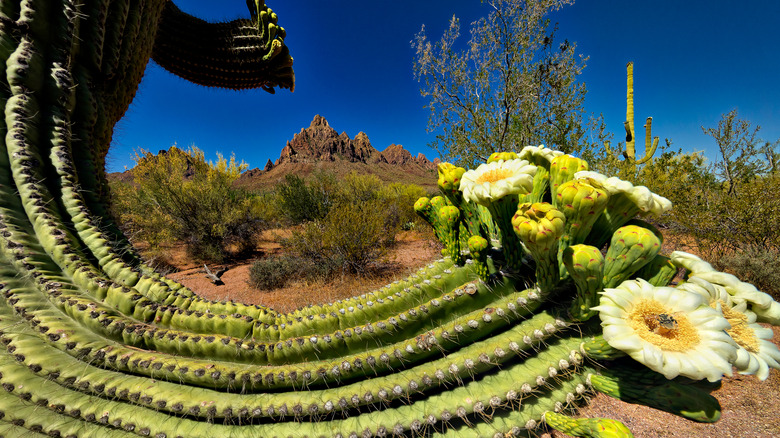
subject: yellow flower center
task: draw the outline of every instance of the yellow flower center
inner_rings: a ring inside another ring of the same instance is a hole
[[[684,313],[675,312],[666,308],[655,300],[642,300],[636,304],[627,317],[628,325],[645,341],[652,344],[661,349],[667,351],[682,352],[687,351],[699,344],[700,338],[696,329]]]
[[[481,173],[476,180],[477,184],[482,184],[486,182],[490,183],[494,183],[512,176],[514,172],[509,169],[499,168],[495,169]]]
[[[747,321],[747,315],[731,308],[720,299],[721,309],[724,316],[730,324],[731,328],[726,330],[729,335],[734,339],[737,344],[752,353],[758,353],[760,349],[760,343],[754,331],[749,325]]]

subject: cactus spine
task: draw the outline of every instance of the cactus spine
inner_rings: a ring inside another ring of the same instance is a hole
[[[294,88],[292,63],[277,16],[260,0],[247,1],[251,19],[214,24],[191,17],[166,0],[21,0],[0,2],[0,52],[6,68],[0,79],[0,100],[6,120],[0,126],[0,398],[0,436],[134,437],[187,437],[528,436],[544,424],[583,436],[630,436],[618,422],[565,417],[594,389],[631,401],[644,403],[700,421],[716,421],[720,409],[701,387],[679,398],[685,382],[669,381],[660,374],[638,368],[620,347],[633,345],[608,325],[618,312],[599,300],[605,286],[620,286],[624,292],[647,287],[666,287],[681,266],[694,268],[685,257],[658,255],[661,238],[649,223],[631,219],[638,214],[658,214],[670,206],[646,189],[589,172],[586,162],[539,146],[491,156],[491,170],[470,176],[473,185],[463,189],[468,170],[442,164],[439,182],[443,195],[418,201],[415,207],[446,244],[446,257],[386,287],[338,302],[314,305],[283,314],[261,306],[209,301],[146,267],[106,214],[107,188],[103,167],[114,126],[129,105],[150,57],[175,74],[202,85],[235,88]],[[727,290],[739,290],[733,300],[750,298],[751,320],[775,322],[779,304],[730,280]],[[639,321],[657,337],[674,337],[675,317],[657,311]],[[725,281],[711,272],[697,273],[697,285]],[[641,387],[623,384],[635,376],[641,377]],[[732,314],[749,306],[736,302]]]

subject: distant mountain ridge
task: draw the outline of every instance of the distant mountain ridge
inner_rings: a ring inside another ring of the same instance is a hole
[[[435,169],[436,165],[428,159],[421,153],[414,157],[402,145],[391,144],[384,151],[380,152],[372,146],[366,133],[360,131],[353,140],[344,132],[338,134],[321,115],[316,115],[308,128],[304,128],[290,140],[282,150],[278,159],[274,162],[274,166],[286,163],[301,163],[317,161],[334,161],[339,159],[354,163],[359,162],[368,164],[375,163],[384,163],[396,165],[416,165],[424,168]]]
[[[291,173],[305,177],[316,171],[328,171],[340,175],[351,172],[375,174],[382,180],[389,183],[394,182],[414,183],[435,191],[436,185],[436,169],[439,159],[431,161],[421,153],[415,157],[401,145],[391,144],[381,152],[373,147],[366,133],[360,132],[352,139],[344,132],[338,133],[322,115],[316,115],[308,127],[301,129],[281,150],[279,158],[275,162],[268,161],[262,170],[257,168],[244,172],[236,183],[237,186],[252,189],[260,189],[269,187],[281,181],[285,175]]]
[[[280,152],[279,158],[273,162],[269,159],[263,168],[255,168],[245,171],[233,185],[250,190],[263,190],[271,187],[283,180],[286,174],[294,174],[305,178],[315,172],[330,172],[340,176],[353,172],[364,174],[374,174],[386,183],[400,182],[417,184],[433,192],[437,192],[436,179],[436,170],[439,160],[430,161],[421,153],[415,157],[401,145],[391,144],[381,152],[372,146],[366,133],[360,131],[353,140],[344,131],[340,134],[330,126],[327,120],[320,115],[316,115],[308,127],[302,129],[289,140]],[[132,169],[123,172],[109,173],[109,178],[128,183],[132,182]],[[193,177],[189,170],[182,178]],[[167,150],[161,150],[158,155],[166,154]]]

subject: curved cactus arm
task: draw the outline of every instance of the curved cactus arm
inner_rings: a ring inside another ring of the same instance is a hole
[[[653,117],[648,117],[644,126],[645,130],[645,152],[644,156],[640,159],[635,161],[636,164],[643,164],[651,160],[657,149],[659,142],[659,136],[652,137],[651,131],[652,121]]]
[[[645,368],[629,368],[623,369],[614,367],[609,369],[602,370],[601,374],[591,376],[591,383],[593,388],[610,396],[632,403],[642,404],[680,416],[694,421],[708,423],[715,422],[721,417],[721,408],[719,402],[705,390],[692,385],[684,385],[676,380],[667,380],[661,375]]]
[[[167,70],[185,79],[201,85],[237,89],[261,87],[271,93],[275,87],[294,89],[293,61],[283,40],[287,33],[277,23],[277,15],[261,2],[249,2],[253,20],[238,19],[227,23],[209,23],[182,11],[170,0],[166,4],[157,32],[152,59]]]
[[[108,194],[103,166],[115,125],[130,104],[152,53],[167,68],[203,84],[239,88],[251,86],[293,88],[291,61],[283,43],[284,32],[262,0],[247,1],[252,19],[212,25],[184,14],[167,0],[0,0],[0,57],[6,67],[0,78],[0,102],[6,119],[0,126],[0,350],[0,433],[12,436],[156,437],[269,436],[514,436],[535,434],[547,411],[551,424],[592,386],[627,399],[652,404],[700,421],[715,421],[719,409],[703,388],[639,371],[618,347],[633,355],[633,338],[615,341],[626,313],[608,302],[597,307],[603,324],[577,323],[560,318],[568,313],[579,322],[592,315],[595,292],[628,276],[646,277],[663,284],[671,273],[668,261],[657,256],[658,238],[651,226],[630,220],[634,215],[665,212],[670,203],[643,188],[590,173],[587,180],[608,192],[607,204],[594,224],[579,216],[599,214],[590,192],[568,180],[586,164],[543,147],[524,148],[519,159],[508,153],[474,173],[444,166],[443,197],[420,200],[417,211],[432,222],[453,255],[387,287],[356,297],[283,314],[258,306],[203,300],[191,291],[152,272],[133,252],[106,214]],[[698,297],[669,301],[677,295],[665,289],[667,301],[642,303],[643,323],[657,335],[672,333],[685,319],[666,307],[703,314],[686,320],[714,342],[696,346],[699,360],[664,375],[719,380],[736,354],[725,331],[728,321]],[[776,319],[778,304],[766,295],[707,270],[694,274],[711,279]],[[627,300],[653,292],[639,279],[602,292],[602,299]],[[459,240],[468,245],[467,234],[480,235],[470,243],[471,259],[456,267]],[[500,250],[490,248],[498,224],[504,243]],[[607,365],[598,376],[583,358]],[[577,255],[578,244],[594,242],[594,248]],[[460,197],[476,206],[469,214]],[[521,205],[527,199],[555,202]],[[597,255],[608,242],[603,264]]]
[[[544,421],[551,427],[559,431],[575,437],[596,438],[633,438],[633,435],[627,427],[619,421],[605,418],[573,418],[553,412],[546,412],[544,416]]]

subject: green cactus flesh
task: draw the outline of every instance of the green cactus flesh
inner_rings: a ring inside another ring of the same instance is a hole
[[[103,167],[115,125],[130,104],[150,58],[182,78],[204,85],[231,88],[294,88],[292,61],[276,16],[261,0],[248,0],[250,19],[211,24],[186,14],[167,0],[0,0],[0,53],[6,64],[0,95],[5,116],[0,144],[0,297],[0,436],[130,437],[210,437],[527,436],[545,424],[579,436],[631,436],[622,424],[603,419],[573,419],[566,416],[594,390],[666,410],[699,421],[715,421],[719,414],[717,403],[701,388],[667,379],[634,363],[604,325],[615,312],[598,299],[604,288],[645,279],[654,287],[666,287],[681,267],[660,253],[660,236],[648,223],[631,219],[636,213],[652,211],[636,196],[603,190],[596,179],[577,180],[576,172],[588,169],[586,162],[540,147],[492,156],[491,161],[523,159],[536,166],[532,190],[488,207],[464,200],[460,185],[465,169],[442,164],[439,183],[444,196],[418,200],[415,208],[445,244],[445,257],[396,282],[361,296],[283,313],[261,306],[207,300],[146,266],[107,214],[108,191]],[[658,314],[646,324],[657,332],[662,324],[674,336],[674,315]]]

